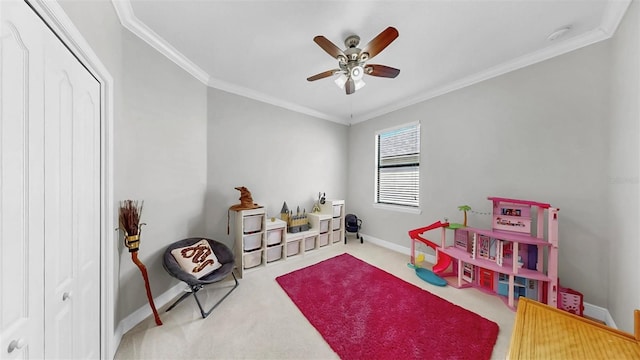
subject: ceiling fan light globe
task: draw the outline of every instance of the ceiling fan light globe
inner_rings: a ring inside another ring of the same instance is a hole
[[[350,74],[352,78],[356,81],[361,80],[364,74],[364,70],[362,66],[354,66],[351,70]]]
[[[360,89],[366,85],[366,83],[361,79],[355,81],[355,89],[356,91]]]
[[[346,75],[342,74],[339,74],[341,75],[334,80],[334,81],[337,86],[341,89],[344,89],[346,81],[348,79]]]

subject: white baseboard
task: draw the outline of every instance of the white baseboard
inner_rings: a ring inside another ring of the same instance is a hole
[[[119,322],[114,335],[114,340],[115,348],[117,348],[124,334],[125,334],[134,327],[153,314],[153,313],[148,303],[135,311]],[[178,295],[182,293],[186,287],[185,283],[180,282],[166,291],[162,294],[154,298],[154,303],[157,309],[161,308],[172,300]]]
[[[584,302],[584,315],[593,319],[604,322],[607,326],[618,329],[615,323],[608,310],[608,309],[600,307],[596,305],[591,304]]]
[[[366,237],[366,241],[379,246],[410,256],[411,254],[411,248],[403,246],[373,237],[369,235],[360,234]],[[425,260],[433,264],[436,262],[435,255],[425,254]]]
[[[584,302],[584,315],[596,320],[604,322],[607,326],[618,329],[608,310],[604,308]],[[411,254],[411,248],[403,246],[380,239],[361,233],[365,237],[367,242],[410,256]],[[425,260],[433,264],[436,262],[435,256],[430,254],[425,254]]]

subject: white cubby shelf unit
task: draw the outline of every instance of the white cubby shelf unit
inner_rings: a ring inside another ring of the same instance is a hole
[[[329,246],[341,244],[344,237],[344,200],[327,200],[319,213],[308,213],[310,229],[306,231],[292,233],[287,231],[287,223],[279,218],[268,217],[264,207],[253,209],[235,211],[234,242],[234,250],[237,273],[242,278],[247,273],[316,251]]]

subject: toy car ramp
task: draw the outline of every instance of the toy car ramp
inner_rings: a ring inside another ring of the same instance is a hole
[[[438,286],[447,286],[447,281],[439,276],[435,274],[431,271],[427,269],[415,266],[415,265],[408,263],[407,266],[411,268],[415,269],[416,275],[423,280],[431,284]]]

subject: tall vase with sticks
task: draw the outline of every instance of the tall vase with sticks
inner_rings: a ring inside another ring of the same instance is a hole
[[[161,321],[154,303],[150,288],[148,276],[146,268],[142,262],[138,258],[138,253],[140,241],[141,229],[145,223],[140,223],[140,218],[143,206],[143,201],[141,202],[130,200],[120,201],[119,212],[119,228],[124,234],[124,244],[129,250],[133,262],[137,265],[141,272],[145,283],[147,298],[154,315],[155,321],[157,325],[163,325]]]

